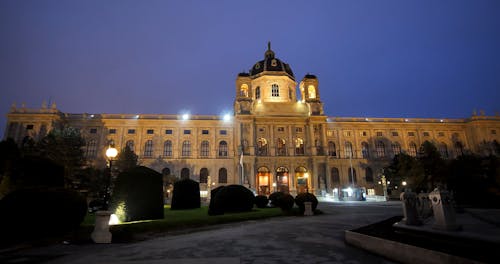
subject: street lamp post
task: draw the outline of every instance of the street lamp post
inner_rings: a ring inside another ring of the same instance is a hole
[[[116,148],[115,149],[113,145],[110,145],[106,151],[106,155],[108,159],[109,165],[109,172],[106,184],[106,189],[104,205],[106,210],[108,209],[110,194],[111,196],[111,191],[112,171],[112,164],[115,157],[117,156],[118,152]]]
[[[91,234],[91,239],[96,243],[111,243],[112,239],[112,235],[109,229],[109,225],[111,213],[108,209],[109,200],[110,192],[111,178],[112,160],[116,157],[118,153],[116,149],[111,144],[106,151],[106,155],[109,161],[109,172],[105,190],[104,205],[103,211],[97,211],[95,215],[95,223],[94,230]]]

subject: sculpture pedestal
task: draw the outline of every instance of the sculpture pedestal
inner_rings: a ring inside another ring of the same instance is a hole
[[[110,215],[113,213],[110,211],[97,211],[95,214],[95,226],[94,230],[91,235],[92,240],[96,243],[111,243],[112,238],[112,234],[109,230],[109,225]]]

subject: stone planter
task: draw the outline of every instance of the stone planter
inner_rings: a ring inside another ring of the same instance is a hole
[[[110,211],[97,211],[95,214],[95,226],[94,230],[91,235],[92,240],[96,243],[111,243],[112,238],[112,234],[109,230],[109,225],[110,215],[113,213]]]

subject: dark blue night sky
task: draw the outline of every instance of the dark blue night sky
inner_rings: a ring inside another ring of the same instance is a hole
[[[328,116],[357,117],[469,117],[474,109],[484,109],[490,116],[500,111],[500,0],[456,0],[444,1],[426,0],[404,1],[395,0],[311,1],[115,1],[1,0],[0,5],[0,136],[4,131],[6,120],[5,115],[14,101],[19,107],[24,101],[29,108],[40,107],[43,101],[55,101],[61,111],[73,113],[153,113],[175,114],[186,110],[194,114],[219,114],[232,109],[236,74],[248,71],[255,62],[262,60],[269,40],[278,58],[290,64],[299,82],[307,72],[319,76],[321,98]]]

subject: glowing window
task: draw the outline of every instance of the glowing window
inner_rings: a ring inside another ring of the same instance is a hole
[[[209,142],[207,141],[202,141],[201,145],[200,152],[201,157],[208,157],[209,155]]]
[[[218,153],[219,157],[227,157],[228,155],[228,145],[226,141],[221,141],[219,144],[219,149]]]
[[[271,96],[274,97],[279,97],[279,86],[276,84],[272,84],[271,89]]]
[[[191,156],[191,145],[190,141],[187,140],[183,142],[182,146],[182,150],[181,154],[183,157],[187,157]]]
[[[244,97],[248,97],[248,86],[247,84],[243,84],[242,86],[241,84],[240,91],[240,96]]]
[[[308,88],[308,98],[312,99],[316,98],[316,91],[314,86],[313,85],[309,85]]]

